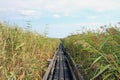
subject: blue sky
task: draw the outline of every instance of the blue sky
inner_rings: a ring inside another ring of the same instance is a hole
[[[94,29],[98,28],[102,25],[115,24],[118,22],[120,22],[120,0],[9,0],[0,0],[0,19],[2,22],[7,21],[12,24],[16,23],[22,27],[25,27],[26,25],[26,21],[30,21],[30,22],[32,26],[32,30],[44,34],[42,33],[46,30],[45,29],[49,32],[48,36],[51,37],[65,37],[71,34],[71,33],[75,33],[78,30],[82,31],[83,30],[83,26],[87,28]],[[46,27],[46,25],[47,26],[47,30]]]

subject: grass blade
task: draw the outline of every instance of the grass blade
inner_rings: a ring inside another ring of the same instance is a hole
[[[103,73],[104,71],[110,67],[110,65],[108,65],[106,66],[99,71],[101,72],[98,72],[98,74],[94,76],[91,80],[93,80]]]
[[[103,57],[101,56],[96,59],[94,61],[91,65],[91,67],[98,61]]]

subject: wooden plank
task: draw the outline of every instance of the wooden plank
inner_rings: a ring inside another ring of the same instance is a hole
[[[57,52],[56,50],[54,57],[53,55],[53,59],[51,61],[50,65],[49,65],[47,70],[45,74],[44,75],[42,80],[47,80],[47,79],[52,68],[53,66],[53,69],[56,62],[56,58],[55,60],[57,53]]]
[[[64,70],[64,79],[67,80],[73,80],[71,75],[70,70],[68,67],[66,57],[65,59],[65,55],[63,56],[64,60],[63,66]]]
[[[54,72],[52,80],[59,80],[59,52],[58,50],[57,60]]]
[[[63,54],[62,56],[63,52],[61,50],[59,54],[60,54],[60,71],[59,78],[60,80],[64,80],[64,74],[63,61]]]
[[[84,80],[83,76],[81,74],[77,68],[74,61],[70,55],[68,55],[70,54],[65,52],[66,58],[68,62],[68,64],[69,66],[74,79],[74,80]],[[75,79],[75,78],[76,78],[77,79]]]
[[[54,73],[55,67],[57,64],[56,65],[57,61],[56,58],[54,61],[56,62],[53,62],[53,65],[50,73],[49,74],[48,78],[50,78],[47,80],[52,80]]]
[[[53,73],[53,69],[54,71],[56,61],[56,57],[58,52],[58,48],[57,48],[52,60],[51,59],[51,63],[49,65],[47,70],[42,79],[43,80],[47,80],[49,76],[51,71],[52,71],[51,76]],[[59,47],[60,43],[59,43],[58,47]]]

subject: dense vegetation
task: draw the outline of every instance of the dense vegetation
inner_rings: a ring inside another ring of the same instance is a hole
[[[43,36],[36,33],[31,32],[28,30],[24,30],[20,28],[17,26],[12,26],[8,24],[4,24],[0,23],[0,80],[39,80],[37,79],[41,80],[43,72],[45,72],[47,63],[47,59],[51,58],[52,57],[54,52],[55,52],[57,45],[58,47],[59,40],[55,39],[48,38]]]
[[[120,29],[116,27],[108,27],[110,28],[101,27],[101,30],[95,31],[96,32],[91,31],[87,31],[81,34],[72,35],[64,39],[63,42],[65,46],[67,51],[69,51],[69,52],[73,58],[75,60],[76,64],[80,64],[79,69],[83,75],[85,79],[86,80],[120,80]]]

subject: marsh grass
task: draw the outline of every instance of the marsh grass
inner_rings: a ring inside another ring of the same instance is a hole
[[[53,54],[55,51],[58,45],[59,41],[58,39],[54,39],[48,38],[36,33],[34,33],[28,30],[24,30],[20,28],[17,26],[12,26],[8,24],[4,24],[0,23],[0,80],[42,80],[43,71],[44,72],[46,71],[47,59],[52,58]]]
[[[98,31],[98,32],[87,31],[81,34],[73,35],[70,36],[64,39],[63,42],[68,51],[70,52],[73,58],[77,64],[81,64],[81,66],[80,70],[84,76],[85,80],[116,80],[120,80],[120,29],[116,27],[111,27],[103,30],[106,30],[103,32]]]

